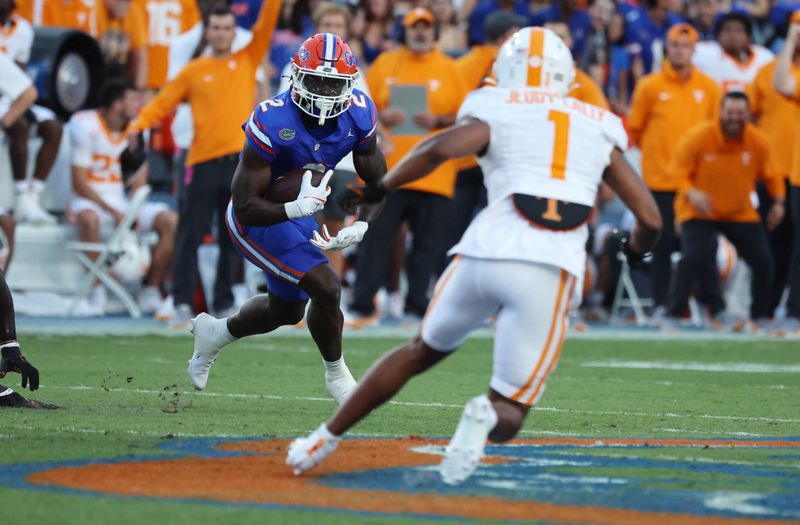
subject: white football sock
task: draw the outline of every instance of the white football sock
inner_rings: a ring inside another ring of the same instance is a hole
[[[329,377],[337,377],[349,372],[342,355],[338,360],[334,361],[327,361],[323,359],[323,363],[325,368],[326,374]]]
[[[31,179],[30,182],[30,191],[37,194],[41,194],[46,187],[46,182],[36,179]]]

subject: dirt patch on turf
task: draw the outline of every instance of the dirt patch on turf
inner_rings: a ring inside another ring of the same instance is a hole
[[[534,520],[575,523],[651,524],[714,525],[718,524],[745,525],[767,522],[763,520],[738,519],[544,503],[479,496],[393,492],[385,490],[363,490],[326,486],[318,481],[325,476],[366,470],[433,465],[441,461],[437,455],[414,452],[414,448],[445,443],[417,438],[400,439],[356,439],[343,441],[336,453],[309,475],[294,477],[284,462],[288,440],[272,440],[223,443],[216,448],[223,451],[246,453],[236,457],[187,457],[176,459],[136,461],[57,468],[33,474],[27,480],[33,484],[66,487],[106,494],[165,498],[214,500],[229,503],[266,504],[404,514],[425,514],[494,520]],[[522,440],[518,442],[543,446],[566,444],[582,446],[645,443],[657,446],[747,446],[744,441],[708,440],[624,440],[560,439]],[[754,446],[798,447],[798,441],[756,441]],[[510,461],[506,457],[495,461]]]

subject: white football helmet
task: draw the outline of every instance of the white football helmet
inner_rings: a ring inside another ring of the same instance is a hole
[[[575,68],[571,52],[559,36],[549,29],[538,27],[526,27],[515,33],[501,47],[493,67],[494,78],[498,87],[517,89],[528,87],[537,87],[554,93],[560,96],[567,96],[575,76]]]

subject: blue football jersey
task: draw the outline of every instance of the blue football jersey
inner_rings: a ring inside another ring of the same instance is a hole
[[[347,111],[335,117],[336,123],[334,130],[326,137],[318,140],[311,135],[306,128],[301,117],[302,112],[291,99],[291,90],[287,90],[270,99],[263,101],[255,108],[250,117],[243,125],[248,145],[271,163],[273,180],[288,171],[301,168],[308,164],[321,164],[327,169],[333,169],[348,153],[365,149],[372,142],[377,126],[377,110],[372,100],[361,91],[353,90],[352,102]]]

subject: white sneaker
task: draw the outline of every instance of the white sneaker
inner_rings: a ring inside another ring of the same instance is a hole
[[[405,302],[402,293],[399,291],[388,293],[384,293],[381,303],[381,313],[384,318],[395,320],[403,319]]]
[[[41,225],[53,225],[57,223],[56,218],[45,210],[41,205],[40,200],[40,194],[33,192],[17,193],[15,207],[15,218],[20,222]]]
[[[324,423],[307,437],[294,439],[289,446],[286,462],[293,470],[294,475],[299,475],[317,465],[321,462],[335,450],[341,440],[341,436],[335,436],[329,432]]]
[[[192,357],[188,362],[187,372],[194,387],[199,390],[203,390],[206,386],[210,369],[222,348],[234,340],[225,327],[226,319],[219,320],[205,313],[200,313],[192,322],[191,333],[195,335],[194,350]]]
[[[99,315],[104,315],[108,302],[106,289],[104,285],[98,283],[92,290],[89,296],[88,302],[91,308]]]
[[[173,297],[170,295],[162,300],[158,308],[155,313],[155,319],[159,321],[170,321],[175,318],[176,312]]]
[[[169,324],[171,328],[182,330],[190,326],[193,313],[192,308],[187,304],[180,304],[175,307],[175,312],[172,319]]]
[[[440,466],[440,473],[444,482],[450,485],[456,485],[468,479],[477,468],[483,453],[488,435],[497,423],[497,415],[491,403],[485,394],[472,399],[467,403],[454,435],[446,449],[445,457]]]
[[[343,364],[339,372],[334,374],[326,370],[325,375],[325,385],[327,390],[331,396],[338,405],[342,405],[357,387],[357,383],[353,377],[347,366]]]
[[[149,286],[143,288],[138,297],[138,305],[142,313],[148,315],[154,314],[158,309],[161,306],[162,300],[161,294],[158,288]]]

